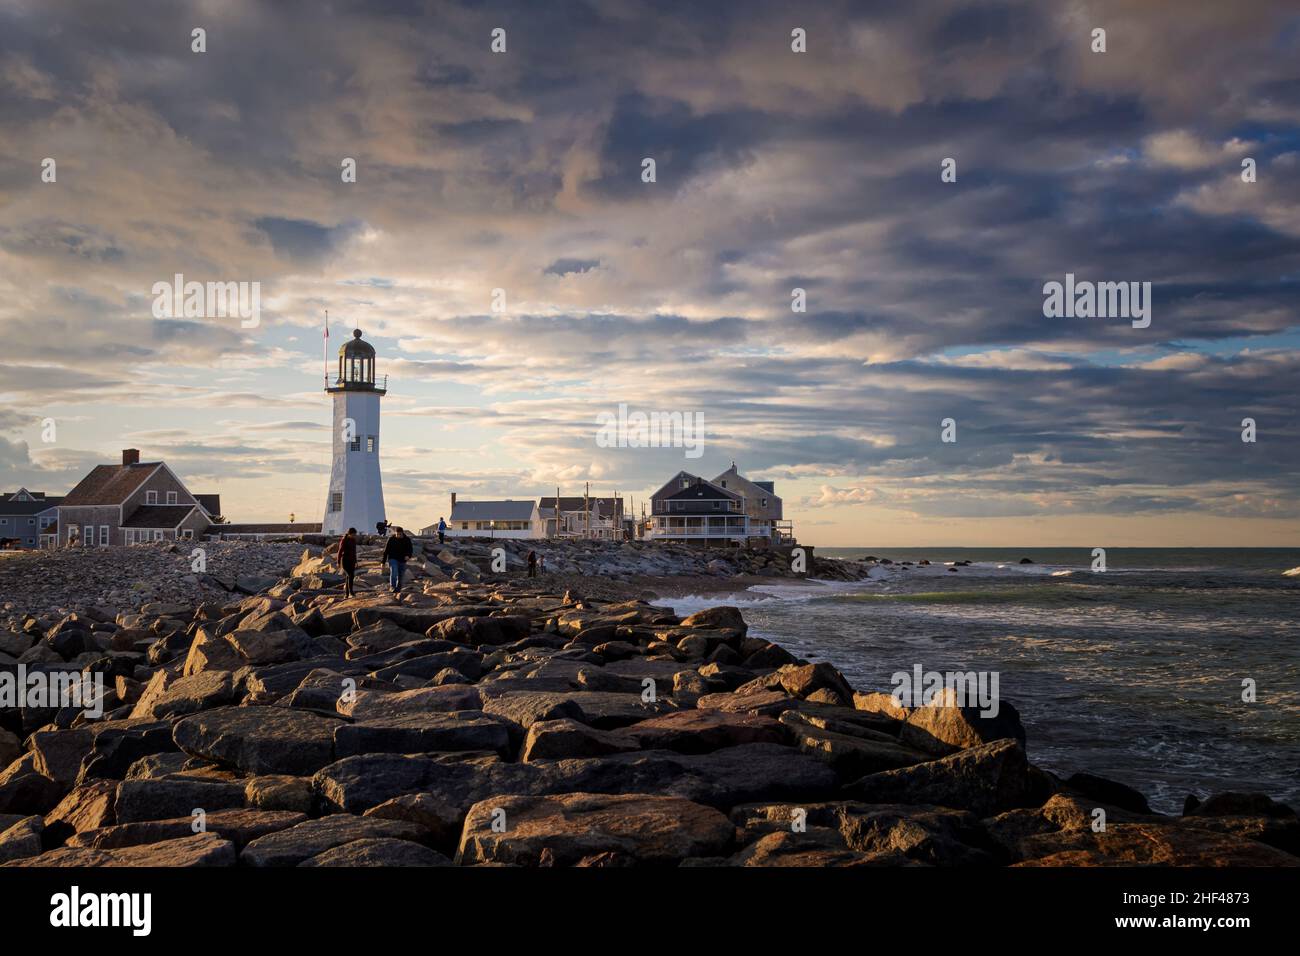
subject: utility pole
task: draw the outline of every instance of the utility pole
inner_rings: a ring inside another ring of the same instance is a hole
[[[590,537],[590,484],[588,480],[585,486],[584,497],[584,516],[585,520],[584,531],[584,536],[589,539]]]

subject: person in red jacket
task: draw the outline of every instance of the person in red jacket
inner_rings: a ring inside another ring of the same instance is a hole
[[[349,528],[347,532],[339,541],[336,556],[336,561],[346,577],[345,586],[345,597],[354,597],[354,579],[357,560],[356,537],[356,528]]]

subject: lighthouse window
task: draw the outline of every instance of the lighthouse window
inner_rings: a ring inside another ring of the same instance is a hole
[[[376,440],[374,436],[367,436],[367,446],[366,451],[369,453],[374,453],[376,448]]]
[[[335,492],[331,493],[330,502],[330,512],[334,513],[342,511],[342,492]]]
[[[361,440],[359,436],[353,439],[350,444],[350,450],[355,451],[359,451],[361,447]]]

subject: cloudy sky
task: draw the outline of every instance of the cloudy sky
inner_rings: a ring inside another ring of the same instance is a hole
[[[749,477],[773,479],[802,540],[821,545],[1300,545],[1300,12],[1293,0],[1018,2],[480,2],[237,0],[2,0],[0,27],[0,487],[66,492],[88,468],[130,446],[168,462],[197,491],[218,491],[232,520],[320,520],[329,473],[329,406],[322,390],[322,314],[329,309],[335,348],[354,326],[365,330],[388,377],[381,458],[390,520],[420,527],[447,513],[447,497],[525,497],[591,487],[640,499],[681,468],[712,478],[734,459]],[[245,330],[237,318],[154,319],[152,286],[179,273],[192,280],[260,282],[262,324]],[[704,414],[705,452],[598,447],[596,417],[622,403],[634,410]],[[1044,317],[1043,283],[1079,279],[1152,283],[1152,319]],[[1257,421],[1258,442],[1241,441],[1243,418]],[[807,312],[791,311],[793,288],[806,289]],[[807,53],[791,51],[793,29],[806,30]],[[955,420],[957,442],[941,442],[942,419]],[[493,29],[506,30],[506,53],[490,50]],[[357,182],[342,182],[343,159],[356,159]],[[206,30],[206,53],[191,51],[194,27]],[[642,159],[655,159],[656,182],[642,182]],[[1106,53],[1092,52],[1094,28],[1106,30]],[[944,159],[956,160],[956,183],[940,179]],[[42,182],[43,159],[56,160],[56,182]],[[505,312],[492,312],[493,289],[505,290]]]

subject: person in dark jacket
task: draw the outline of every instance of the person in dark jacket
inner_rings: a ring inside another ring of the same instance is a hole
[[[437,532],[439,543],[440,545],[445,543],[445,539],[446,523],[444,518],[440,517],[437,527]]]
[[[390,571],[390,585],[394,594],[399,594],[406,562],[413,554],[412,542],[401,527],[394,527],[394,534],[386,542],[381,560],[388,564]]]
[[[340,539],[336,554],[336,561],[346,577],[345,586],[345,597],[354,597],[354,579],[357,560],[356,537],[356,528],[349,528],[346,534]]]
[[[537,575],[537,556],[535,551],[530,550],[527,555],[528,577],[534,579]]]

